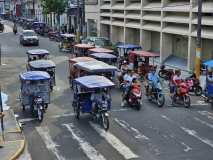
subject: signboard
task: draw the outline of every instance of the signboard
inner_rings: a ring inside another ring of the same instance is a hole
[[[85,5],[97,5],[98,4],[98,0],[85,0]]]

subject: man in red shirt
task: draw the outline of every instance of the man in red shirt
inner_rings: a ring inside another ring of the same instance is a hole
[[[171,105],[173,105],[173,103],[174,97],[177,91],[179,84],[181,84],[183,81],[185,84],[185,80],[182,78],[181,73],[181,72],[182,71],[178,70],[176,71],[176,75],[174,75],[172,80],[170,81],[172,81],[174,85],[173,89],[173,93],[171,97],[172,101],[171,99]]]

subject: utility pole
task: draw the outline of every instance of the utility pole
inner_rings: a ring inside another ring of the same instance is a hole
[[[82,7],[83,15],[83,37],[85,40],[86,36],[86,31],[85,18],[85,0],[81,0],[83,1],[83,7],[82,5],[83,9]]]
[[[77,26],[78,28],[76,30],[76,39],[79,44],[80,40],[80,11],[79,0],[77,0],[77,21],[78,25]]]
[[[200,64],[201,48],[201,29],[202,13],[202,0],[199,0],[198,5],[198,20],[197,24],[198,22],[197,27],[197,40],[196,55],[195,70],[196,75],[199,77],[200,75]]]
[[[33,19],[35,16],[35,0],[33,0]]]

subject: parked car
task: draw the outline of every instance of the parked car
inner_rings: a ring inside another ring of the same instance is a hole
[[[115,51],[114,52],[114,55],[117,56],[118,56],[118,51],[116,47],[112,44],[108,38],[104,37],[87,37],[84,41],[85,44],[88,44],[93,45],[98,48],[105,48],[111,50]]]
[[[34,44],[38,46],[39,44],[39,39],[37,34],[32,30],[24,30],[20,33],[19,42],[20,40],[20,44],[24,45],[22,46],[29,44]]]

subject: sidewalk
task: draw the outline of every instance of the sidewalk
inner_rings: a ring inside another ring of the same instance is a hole
[[[14,113],[12,109],[10,109],[4,111],[5,117],[4,116],[3,121],[4,127],[3,136],[0,136],[0,145],[4,146],[4,148],[0,149],[0,154],[1,160],[16,160],[20,155],[23,151],[25,146],[25,140],[22,134],[22,132],[15,117]]]

